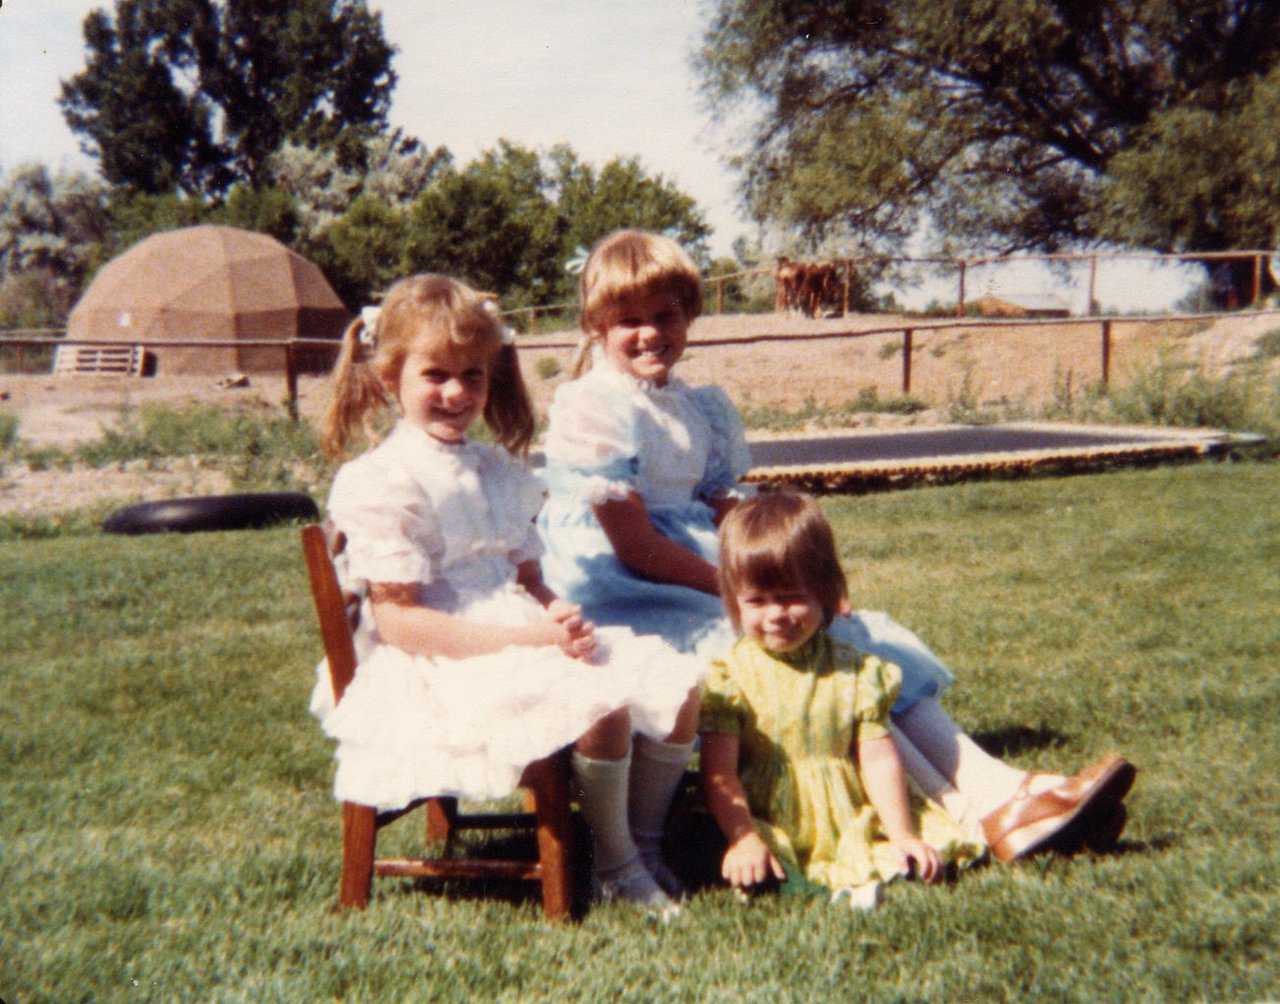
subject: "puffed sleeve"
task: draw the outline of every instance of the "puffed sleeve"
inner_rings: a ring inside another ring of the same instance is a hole
[[[748,711],[747,703],[738,685],[733,679],[729,664],[723,658],[712,661],[708,674],[703,683],[699,727],[699,731],[729,734],[739,736],[743,730],[743,721]]]
[[[558,496],[576,496],[593,505],[625,497],[637,487],[638,451],[635,410],[628,402],[588,376],[559,386],[549,409],[549,424],[545,445],[547,483],[552,493]]]
[[[513,564],[539,559],[544,551],[534,522],[545,501],[545,489],[542,483],[528,468],[504,451],[493,449],[491,453],[489,481],[496,486],[493,508],[502,539],[510,544],[509,557]]]
[[[877,739],[887,736],[890,711],[897,697],[901,683],[901,672],[898,667],[875,656],[857,652],[851,648],[841,654],[860,661],[856,670],[855,725],[854,737],[858,742]]]
[[[443,541],[431,502],[405,472],[392,465],[381,463],[375,453],[369,453],[342,467],[335,478],[328,504],[329,515],[346,537],[344,583],[348,588],[362,590],[371,582],[431,582],[434,562],[443,552]]]
[[[695,494],[705,499],[733,496],[741,497],[752,493],[749,487],[739,485],[739,481],[751,468],[751,459],[740,415],[724,390],[717,386],[709,385],[696,388],[692,395],[695,404],[711,428],[711,438],[708,461],[704,477],[695,490]]]

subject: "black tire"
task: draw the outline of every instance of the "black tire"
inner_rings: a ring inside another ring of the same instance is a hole
[[[104,532],[123,534],[137,534],[167,532],[190,532],[258,528],[293,519],[317,519],[319,514],[316,504],[307,494],[293,492],[235,494],[179,498],[138,504],[113,512],[103,523]]]

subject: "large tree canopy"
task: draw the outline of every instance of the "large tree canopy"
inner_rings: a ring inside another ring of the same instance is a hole
[[[887,251],[901,245],[928,213],[937,232],[957,248],[1042,249],[1111,241],[1182,250],[1212,250],[1260,242],[1271,246],[1280,232],[1280,207],[1262,200],[1275,181],[1254,183],[1245,209],[1231,179],[1252,172],[1276,178],[1275,123],[1232,133],[1230,147],[1216,146],[1231,121],[1248,127],[1275,105],[1275,78],[1266,75],[1280,63],[1280,2],[1257,0],[716,0],[698,61],[706,94],[716,113],[753,115],[749,139],[737,153],[746,203],[757,218],[797,233],[812,245],[833,235]],[[1136,212],[1124,205],[1153,178],[1178,178],[1178,191],[1195,192],[1195,200],[1163,208],[1157,192]],[[1196,227],[1192,215],[1213,216],[1212,226]],[[1232,158],[1232,171],[1219,172],[1224,157]]]
[[[432,150],[398,133],[389,133],[368,145],[368,165],[360,172],[342,171],[332,157],[287,145],[271,158],[275,186],[292,196],[302,224],[301,250],[324,267],[338,293],[351,303],[365,302],[397,277],[419,270],[444,271],[503,295],[505,306],[522,306],[572,300],[576,295],[576,277],[564,268],[581,250],[615,229],[628,226],[672,233],[700,263],[707,262],[706,244],[711,232],[696,201],[660,174],[649,174],[637,157],[614,157],[599,167],[581,160],[570,144],[558,144],[545,153],[504,139],[460,167],[443,146]]]
[[[587,248],[614,230],[630,227],[670,233],[701,263],[707,262],[706,242],[712,232],[695,200],[662,175],[649,175],[637,157],[614,157],[598,169],[580,160],[570,146],[561,143],[549,153],[558,208],[565,221],[565,246],[570,249]]]
[[[361,165],[365,141],[383,129],[396,77],[389,66],[394,49],[383,39],[380,15],[370,12],[362,0],[117,0],[114,21],[102,8],[89,13],[83,28],[88,54],[87,68],[61,85],[63,116],[110,183],[153,194],[179,190],[187,194],[220,195],[237,181],[258,187],[269,183],[268,158],[284,142],[335,149],[344,166]]]

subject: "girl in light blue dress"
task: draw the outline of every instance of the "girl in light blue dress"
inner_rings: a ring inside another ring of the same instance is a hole
[[[672,372],[686,348],[689,326],[701,311],[701,275],[680,247],[662,235],[622,230],[596,244],[581,274],[580,307],[584,343],[571,381],[559,387],[549,411],[545,477],[550,495],[537,521],[544,544],[543,568],[549,585],[598,625],[624,625],[641,634],[658,634],[679,650],[712,659],[723,654],[735,638],[719,598],[716,570],[718,522],[748,489],[738,484],[751,462],[738,412],[720,387],[689,387]],[[1026,772],[988,755],[945,713],[937,699],[954,676],[917,636],[882,612],[858,611],[836,618],[830,632],[839,639],[902,668],[902,690],[893,708],[894,735],[908,769],[924,791],[984,834],[996,857],[1006,861],[1058,843],[1065,847],[1094,831],[1115,836],[1117,808],[1132,779],[1132,767],[1115,757],[1074,777]]]

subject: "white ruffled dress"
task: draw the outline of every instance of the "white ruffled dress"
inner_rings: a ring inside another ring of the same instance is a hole
[[[544,500],[540,482],[502,450],[477,443],[443,444],[403,421],[382,444],[340,468],[329,499],[329,515],[348,540],[337,567],[344,587],[364,596],[356,639],[358,671],[336,707],[325,662],[319,666],[310,709],[337,744],[336,798],[392,810],[429,794],[491,799],[511,792],[526,764],[569,744],[608,713],[627,706],[635,730],[660,738],[670,732],[679,709],[704,672],[703,661],[679,654],[659,638],[638,636],[625,627],[597,630],[598,651],[591,664],[568,657],[557,647],[511,646],[501,652],[461,659],[414,656],[380,639],[367,595],[369,583],[420,583],[428,606],[479,623],[516,626],[547,615],[515,581],[517,565],[542,554],[533,521]]]

